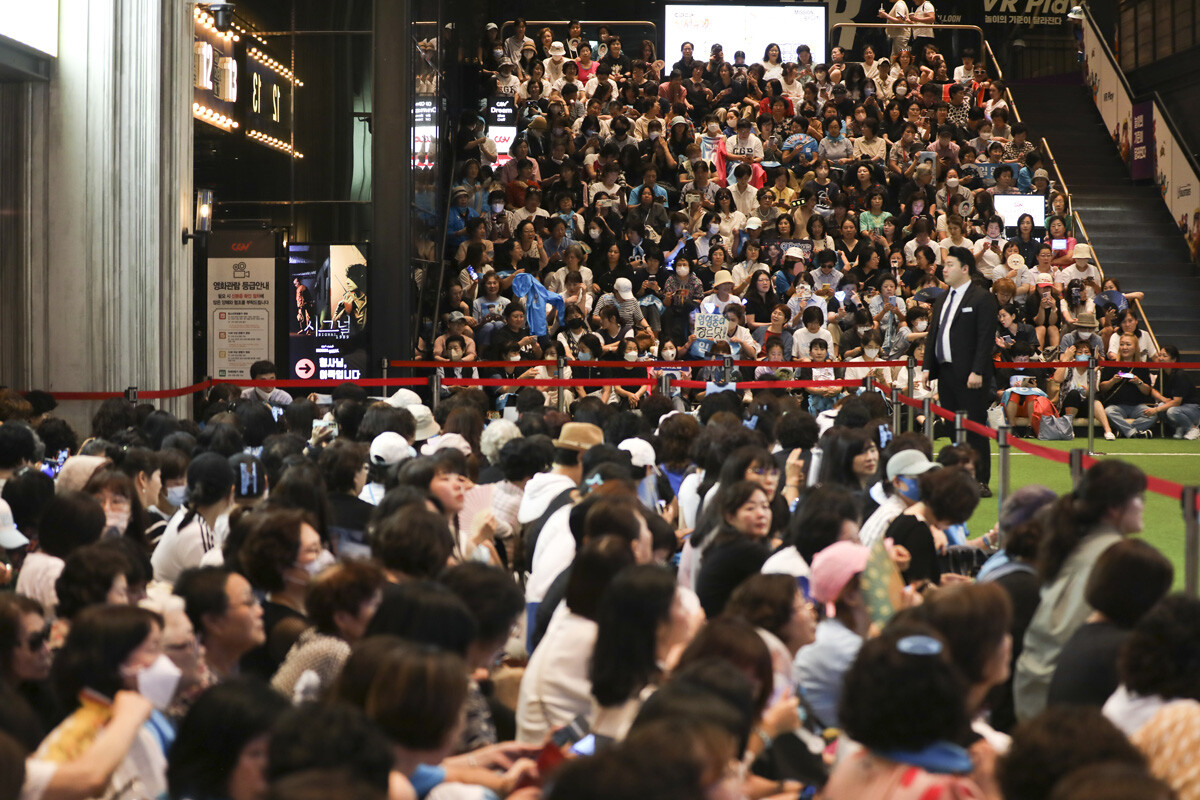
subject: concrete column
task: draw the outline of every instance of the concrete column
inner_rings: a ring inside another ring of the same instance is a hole
[[[26,122],[9,149],[0,145],[0,164],[14,164],[23,170],[19,258],[6,247],[0,262],[4,284],[21,290],[0,294],[0,380],[16,387],[55,390],[118,390],[133,384],[148,390],[191,383],[191,250],[179,240],[182,229],[190,226],[192,153],[191,92],[191,5],[157,0],[61,0],[60,54],[49,84],[21,86],[0,96],[2,107],[17,106]],[[70,402],[59,411],[84,433],[94,406]],[[162,404],[175,414],[187,413],[187,400]]]

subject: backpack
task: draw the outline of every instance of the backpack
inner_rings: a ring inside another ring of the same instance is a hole
[[[1046,416],[1040,420],[1040,424],[1037,435],[1040,440],[1055,441],[1065,441],[1074,439],[1074,428],[1073,421],[1070,417],[1056,416]]]
[[[1040,433],[1040,429],[1043,422],[1047,419],[1054,418],[1058,418],[1058,412],[1052,401],[1047,397],[1043,395],[1034,397],[1030,414],[1031,426],[1035,434],[1041,438]]]

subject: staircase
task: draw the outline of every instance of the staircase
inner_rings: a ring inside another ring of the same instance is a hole
[[[1144,291],[1142,307],[1159,344],[1175,344],[1183,354],[1182,361],[1200,358],[1200,279],[1189,259],[1187,247],[1156,186],[1133,184],[1102,119],[1078,75],[1045,81],[1012,82],[1010,88],[1022,120],[1029,126],[1032,142],[1045,136],[1070,195],[1072,208],[1079,214],[1106,277],[1116,277],[1124,291]],[[1047,166],[1052,179],[1057,180],[1052,164]]]

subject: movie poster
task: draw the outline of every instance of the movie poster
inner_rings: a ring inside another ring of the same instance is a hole
[[[293,243],[289,245],[289,277],[291,284],[289,310],[289,353],[290,375],[302,379],[356,380],[365,376],[368,369],[369,322],[370,318],[368,277],[368,264],[364,245]]]

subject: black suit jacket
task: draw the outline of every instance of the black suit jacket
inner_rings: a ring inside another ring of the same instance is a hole
[[[998,306],[994,294],[973,283],[968,286],[950,325],[950,360],[958,367],[965,368],[986,378],[992,371],[992,359],[997,321]],[[932,307],[932,315],[923,366],[929,371],[931,380],[937,378],[940,365],[936,356],[936,346],[941,334],[941,315],[950,294],[948,290]]]

